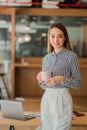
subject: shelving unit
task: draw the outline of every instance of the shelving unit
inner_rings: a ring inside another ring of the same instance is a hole
[[[10,39],[11,38],[12,39],[11,35],[9,35],[9,32],[6,36],[7,31],[5,34],[5,30],[6,32],[11,26],[12,28],[11,23],[12,23],[11,20],[12,13],[9,8],[9,10],[5,10],[5,8],[3,12],[3,9],[1,9],[0,12],[0,63],[3,63],[3,70],[6,75],[6,78],[8,78],[9,90],[11,86],[10,77],[10,69],[11,55],[10,57],[11,53],[11,50],[10,52],[11,46],[10,47],[11,44],[9,43],[12,43]],[[0,71],[1,73],[1,69],[0,67]],[[5,35],[5,40],[4,38]]]
[[[73,8],[65,9],[52,9],[34,8],[7,8],[5,11],[1,10],[0,13],[0,15],[11,15],[12,32],[11,33],[11,63],[12,61],[11,68],[11,78],[12,94],[12,98],[17,97],[23,96],[24,97],[34,96],[41,97],[44,90],[41,89],[38,84],[36,77],[37,73],[41,70],[42,60],[43,59],[39,57],[35,58],[16,58],[15,54],[16,38],[16,15],[20,14],[21,15],[26,15],[33,16],[31,15],[38,16],[68,16],[68,17],[72,16],[80,17],[87,16],[87,9],[71,9]],[[87,82],[86,78],[87,74],[87,38],[87,22],[85,21],[83,29],[83,37],[84,41],[83,42],[85,57],[79,58],[80,65],[82,78],[82,86],[80,90],[78,91],[71,90],[72,95],[75,96],[87,96]],[[22,62],[22,59],[24,59],[25,63]]]

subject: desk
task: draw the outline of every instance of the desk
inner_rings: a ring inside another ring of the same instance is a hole
[[[72,130],[87,130],[87,112],[80,112],[86,115],[85,116],[75,117],[72,121]]]
[[[2,117],[2,114],[0,110],[0,130],[9,130],[9,126],[12,125],[15,127],[15,130],[35,130],[40,124],[41,126],[41,123],[39,119],[33,119],[25,121],[20,120],[16,120]],[[85,116],[78,117],[74,117],[76,118],[72,120],[72,130],[87,130],[87,113],[85,113]]]
[[[16,120],[8,118],[6,118],[2,117],[2,113],[0,110],[0,130],[9,130],[9,126],[12,125],[15,127],[15,130],[35,130],[40,124],[41,126],[40,120],[35,118],[36,119],[26,120],[28,121]]]

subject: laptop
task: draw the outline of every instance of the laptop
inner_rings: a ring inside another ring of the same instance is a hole
[[[0,103],[3,117],[15,119],[22,120],[28,120],[34,118],[36,118],[35,114],[26,113],[26,115],[24,112],[22,102],[13,101],[7,100],[0,100]]]

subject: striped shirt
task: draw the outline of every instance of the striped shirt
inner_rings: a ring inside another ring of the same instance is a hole
[[[70,88],[79,89],[81,85],[81,80],[80,69],[79,65],[78,58],[77,54],[71,51],[64,48],[65,49],[63,49],[59,52],[57,53],[59,54],[50,53],[46,55],[43,59],[42,67],[42,71],[50,71],[51,73],[52,78],[54,76],[64,76],[65,78],[64,83],[60,83],[54,86],[51,86],[51,87],[44,84],[40,84],[40,85],[43,89],[50,88],[54,88],[54,89],[70,87]]]

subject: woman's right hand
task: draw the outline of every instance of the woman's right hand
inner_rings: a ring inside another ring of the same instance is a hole
[[[42,77],[41,72],[43,71],[40,71],[37,75],[37,79],[40,84],[42,81]]]

